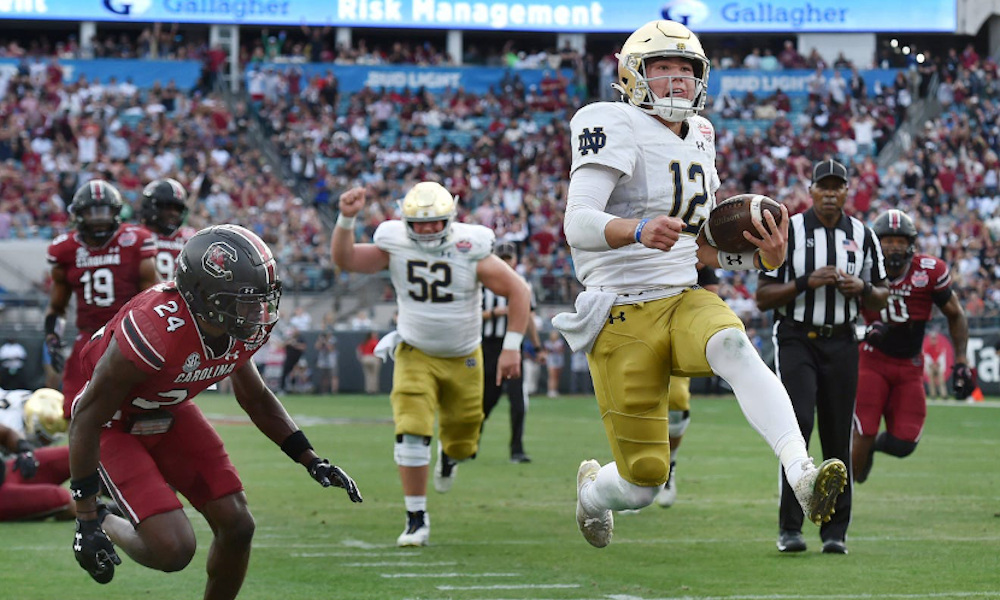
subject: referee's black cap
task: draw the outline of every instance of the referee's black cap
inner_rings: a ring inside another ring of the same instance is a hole
[[[504,258],[517,257],[517,251],[516,246],[513,242],[507,241],[502,241],[495,244],[494,252],[498,257]]]
[[[828,159],[815,164],[813,170],[812,182],[816,183],[827,177],[835,177],[848,183],[848,172],[846,167],[838,161]]]

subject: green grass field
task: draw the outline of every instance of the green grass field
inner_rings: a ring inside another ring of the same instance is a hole
[[[932,405],[920,448],[906,461],[878,455],[870,481],[857,487],[848,556],[821,555],[817,529],[807,525],[808,552],[797,555],[779,555],[774,544],[777,531],[777,462],[764,442],[748,427],[732,397],[693,399],[693,421],[678,459],[678,504],[666,510],[654,505],[637,514],[617,516],[614,542],[602,551],[589,546],[577,530],[574,517],[576,469],[581,460],[592,456],[605,463],[610,457],[592,398],[533,399],[527,423],[526,447],[534,464],[508,464],[506,400],[489,421],[477,460],[461,465],[453,491],[443,496],[430,491],[431,547],[400,550],[393,545],[405,522],[401,494],[392,455],[390,413],[387,397],[287,397],[284,401],[319,451],[347,470],[359,483],[366,502],[353,506],[341,490],[323,490],[250,425],[239,421],[240,409],[230,397],[206,395],[197,400],[205,412],[218,418],[218,427],[243,478],[258,527],[249,571],[241,599],[406,599],[643,600],[681,598],[793,599],[798,598],[1000,598],[1000,403]],[[72,524],[48,522],[0,525],[0,600],[201,598],[210,532],[201,516],[189,509],[200,543],[192,564],[181,573],[163,574],[140,567],[125,556],[111,585],[98,586],[76,565],[71,552]]]

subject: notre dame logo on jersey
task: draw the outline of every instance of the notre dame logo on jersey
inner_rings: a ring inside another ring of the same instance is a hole
[[[597,154],[606,144],[607,137],[603,132],[603,127],[594,127],[593,132],[588,128],[584,128],[578,137],[579,141],[579,151],[581,156],[585,156],[590,152]]]

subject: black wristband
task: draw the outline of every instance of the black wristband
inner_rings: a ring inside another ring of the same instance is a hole
[[[34,447],[31,443],[24,439],[19,439],[16,445],[16,452],[19,453],[30,452],[34,450]]]
[[[70,482],[70,487],[73,499],[78,500],[96,495],[100,492],[100,478],[96,469],[93,473],[81,479],[72,479]]]
[[[862,292],[862,296],[865,297],[869,296],[872,293],[873,285],[871,282],[867,281],[864,284]]]
[[[800,293],[808,289],[809,285],[808,286],[809,275],[803,275],[796,278],[795,281],[795,287],[796,291]]]
[[[291,434],[282,442],[281,447],[282,451],[294,461],[298,462],[300,457],[305,451],[314,449],[308,440],[305,435],[300,429]]]
[[[58,319],[58,315],[53,313],[51,314],[47,314],[44,321],[44,332],[46,336],[51,334],[56,336],[56,327]]]

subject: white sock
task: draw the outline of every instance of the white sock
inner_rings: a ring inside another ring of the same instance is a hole
[[[581,491],[581,502],[587,513],[596,514],[608,509],[616,511],[646,507],[651,503],[662,486],[648,487],[639,486],[628,482],[619,475],[616,464],[612,461],[601,468],[595,481],[589,485],[585,485]]]
[[[426,511],[427,503],[426,496],[405,496],[404,499],[406,510],[408,512],[413,512]]]
[[[803,474],[803,461],[811,461],[787,392],[776,374],[770,370],[759,356],[747,337],[741,330],[730,328],[721,331],[713,336],[706,345],[706,357],[714,372],[725,379],[733,389],[741,409],[750,425],[766,440],[780,460],[789,482],[793,487]]]

